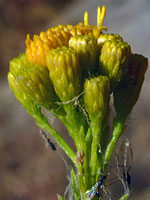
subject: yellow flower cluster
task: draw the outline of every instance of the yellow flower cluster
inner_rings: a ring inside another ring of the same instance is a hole
[[[72,36],[79,35],[92,35],[97,38],[98,38],[99,34],[100,34],[101,30],[106,29],[106,27],[102,27],[102,24],[104,20],[106,9],[104,5],[102,8],[98,7],[97,20],[97,26],[91,25],[89,25],[88,20],[88,14],[89,13],[85,12],[84,19],[84,23],[80,23],[74,26],[72,25],[63,26],[65,25],[60,25],[56,27],[53,27],[49,29],[45,32],[41,32],[40,35],[34,35],[33,40],[30,39],[30,35],[28,33],[26,40],[26,51],[27,57],[30,63],[34,63],[38,64],[42,66],[46,66],[46,56],[48,52],[52,49],[63,46],[68,46],[69,40]]]
[[[106,34],[102,33],[102,30],[107,30],[107,28],[102,26],[105,17],[106,7],[97,7],[97,25],[89,25],[88,12],[85,12],[84,17],[84,23],[80,23],[74,26],[72,25],[60,25],[49,29],[45,32],[41,32],[40,35],[34,35],[33,40],[31,40],[29,35],[27,35],[26,44],[26,54],[20,56],[12,61],[10,65],[10,76],[13,76],[17,83],[19,83],[24,91],[39,105],[41,105],[49,109],[51,108],[51,102],[59,101],[66,102],[71,100],[83,92],[84,94],[84,102],[82,102],[91,119],[95,116],[100,116],[108,106],[110,93],[115,91],[117,86],[124,78],[127,72],[130,71],[129,67],[134,61],[141,68],[142,64],[135,61],[143,58],[135,55],[136,59],[132,56],[130,46],[117,34]],[[134,69],[135,75],[133,76],[139,77]],[[136,84],[136,86],[141,87],[141,85]],[[145,70],[142,76],[144,77]]]
[[[108,29],[102,26],[106,11],[106,7],[97,7],[97,25],[89,25],[88,12],[84,13],[84,23],[80,23],[74,26],[72,25],[52,27],[45,32],[41,32],[40,35],[34,35],[33,40],[27,34],[26,43],[26,52],[15,58],[10,63],[10,69],[8,75],[9,86],[18,100],[35,120],[40,127],[50,132],[60,146],[72,160],[77,168],[78,174],[79,192],[77,192],[77,200],[80,194],[85,195],[87,189],[93,188],[88,191],[88,195],[87,199],[91,199],[91,195],[95,196],[97,188],[97,179],[101,173],[105,173],[106,168],[118,139],[122,133],[125,121],[129,115],[138,98],[144,80],[144,76],[148,65],[148,60],[140,55],[132,54],[130,46],[117,34],[105,34],[101,31]],[[52,128],[43,114],[43,108],[51,112],[63,122],[74,141],[78,153],[76,162],[76,157],[73,151],[59,134]],[[113,129],[112,138],[109,130],[110,96],[113,92],[113,101],[116,112],[116,116],[113,122]],[[102,161],[100,152],[104,153]],[[83,159],[77,158],[82,156]],[[108,141],[109,137],[112,140]]]

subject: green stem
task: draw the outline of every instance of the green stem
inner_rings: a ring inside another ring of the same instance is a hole
[[[70,135],[73,139],[75,143],[77,150],[82,150],[82,144],[84,141],[83,142],[84,135],[84,131],[86,131],[86,122],[82,114],[79,110],[75,110],[77,109],[74,104],[71,103],[66,105],[65,104],[64,108],[67,114],[65,118],[66,122],[65,124],[68,130]],[[80,129],[84,129],[83,131]]]
[[[58,200],[64,200],[64,198],[58,194],[57,193]]]
[[[82,196],[84,195],[86,191],[85,186],[83,179],[83,166],[82,165],[78,165],[78,182],[79,186]]]
[[[97,167],[98,155],[97,157],[98,153],[97,154],[98,150],[98,146],[100,142],[101,135],[102,123],[97,122],[97,120],[94,121],[96,122],[91,123],[91,127],[93,139],[91,149],[91,159],[90,163],[91,169],[91,176],[93,177],[92,179],[95,183],[95,177],[97,173],[98,165]]]
[[[120,200],[127,200],[129,196],[129,193],[126,194],[119,199]]]
[[[90,153],[91,147],[92,135],[91,128],[89,128],[87,133],[86,137],[85,141],[86,139],[86,143],[85,158],[84,166],[85,174],[84,172],[85,180],[86,190],[88,190],[92,185],[90,181],[90,165],[89,167],[90,163],[90,157],[91,153],[90,155],[91,151]]]
[[[72,187],[75,199],[76,200],[81,200],[80,195],[80,193],[76,178],[76,175],[73,169],[71,171],[71,175]]]
[[[84,154],[84,164],[82,163],[80,164],[79,162],[78,169],[78,183],[83,197],[84,195],[84,194],[86,191],[86,186],[88,183],[87,178],[84,174],[86,173],[85,170],[86,167],[88,163],[87,164],[86,153],[87,153],[86,150],[86,144],[84,131],[84,127],[82,126],[81,126],[79,131],[78,134],[78,144],[79,146],[77,147],[77,151],[82,151]]]
[[[34,117],[38,126],[50,133],[52,136],[53,137],[54,137],[57,143],[60,147],[61,148],[63,149],[67,156],[71,159],[75,166],[76,167],[77,167],[76,156],[76,155],[69,145],[66,142],[62,137],[56,130],[52,128],[50,124],[48,122],[44,115],[43,115],[39,110],[38,115],[34,115]]]
[[[76,148],[78,146],[78,142],[75,131],[72,127],[67,121],[66,118],[62,117],[60,118],[62,122],[65,126],[67,129],[70,136],[73,140],[75,144]]]
[[[125,119],[122,119],[116,116],[116,117],[113,122],[113,133],[108,145],[106,149],[104,161],[106,165],[108,164],[114,150],[117,142],[122,133],[124,129],[125,123]]]

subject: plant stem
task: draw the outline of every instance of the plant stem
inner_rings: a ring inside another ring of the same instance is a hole
[[[108,145],[106,149],[105,155],[104,162],[106,165],[108,164],[113,152],[117,142],[122,133],[124,129],[125,123],[125,119],[122,119],[116,116],[113,122],[113,131],[112,138],[110,140]]]
[[[86,137],[85,141],[86,139],[86,144],[85,157],[84,168],[85,172],[84,174],[86,182],[85,180],[86,187],[86,190],[88,190],[92,185],[90,181],[90,166],[89,168],[90,162],[90,152],[91,148],[92,134],[91,130],[89,127]]]
[[[129,193],[126,194],[119,199],[120,200],[127,200],[129,196]]]
[[[64,200],[64,198],[58,194],[57,193],[58,200]]]
[[[67,114],[65,118],[65,125],[67,128],[71,137],[72,137],[75,143],[77,150],[83,150],[83,143],[85,143],[85,138],[84,140],[85,135],[84,135],[87,128],[86,127],[87,125],[85,120],[82,114],[79,110],[75,110],[77,109],[73,103],[69,103],[71,104],[64,105],[64,108]]]
[[[54,137],[57,143],[60,147],[62,149],[63,149],[67,156],[71,159],[75,166],[76,167],[77,167],[76,156],[76,154],[75,153],[67,143],[57,131],[51,127],[51,126],[48,122],[44,115],[39,111],[38,110],[38,115],[34,115],[34,117],[38,126],[50,133],[52,136],[53,137]]]
[[[76,175],[73,169],[71,171],[71,180],[73,192],[74,192],[75,200],[81,200],[80,195],[80,193],[76,178]]]
[[[102,123],[97,122],[97,120],[94,121],[96,122],[91,123],[91,127],[93,139],[91,149],[91,159],[90,163],[91,169],[91,176],[93,177],[92,179],[94,182],[92,183],[93,185],[96,180],[95,179],[95,175],[96,177],[98,167],[97,164],[98,159],[97,156],[98,146],[100,142],[101,135]]]
[[[78,168],[78,181],[79,187],[82,195],[83,197],[86,191],[85,186],[83,179],[83,169],[82,165],[79,165]]]

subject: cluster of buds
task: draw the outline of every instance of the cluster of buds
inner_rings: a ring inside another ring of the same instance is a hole
[[[110,94],[113,93],[114,99],[114,105],[118,117],[126,119],[130,113],[138,98],[143,82],[148,63],[146,58],[140,55],[135,55],[131,53],[131,48],[128,43],[124,41],[120,35],[116,34],[104,34],[103,31],[108,29],[102,26],[105,16],[106,8],[104,5],[102,8],[98,7],[97,12],[97,25],[90,25],[88,19],[88,14],[86,11],[84,17],[84,22],[74,26],[72,25],[52,27],[45,32],[41,32],[39,36],[35,35],[32,41],[27,34],[26,45],[26,52],[18,57],[13,59],[10,63],[10,70],[8,74],[8,80],[11,89],[19,101],[34,118],[36,114],[34,108],[44,108],[50,111],[57,117],[59,117],[66,126],[77,147],[77,151],[83,154],[80,167],[85,168],[81,172],[92,173],[92,177],[89,185],[89,176],[84,176],[84,182],[80,176],[79,182],[81,193],[85,193],[88,188],[97,181],[97,172],[102,168],[102,163],[97,155],[99,147],[108,146],[102,142],[109,139],[104,139],[106,130],[109,122],[109,110]],[[67,104],[71,104],[70,109],[66,109]],[[77,158],[77,166],[80,160]],[[101,151],[105,153],[106,148]],[[90,163],[87,159],[91,159]],[[110,137],[107,132],[107,137]]]

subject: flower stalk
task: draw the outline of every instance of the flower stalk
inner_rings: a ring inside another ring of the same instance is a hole
[[[84,18],[84,22],[76,25],[59,26],[50,28],[46,31],[34,36],[32,41],[29,35],[27,35],[26,44],[26,52],[10,62],[10,69],[8,75],[8,80],[10,88],[18,100],[35,120],[38,126],[49,133],[56,141],[58,145],[66,154],[71,160],[74,166],[70,173],[70,177],[72,189],[72,195],[68,199],[83,200],[94,200],[103,199],[104,194],[103,185],[106,180],[109,169],[109,164],[117,143],[123,132],[127,118],[131,112],[133,107],[137,101],[141,90],[148,64],[147,58],[136,54],[132,54],[130,46],[119,34],[105,34],[103,31],[107,30],[103,23],[106,12],[106,6],[97,8],[97,26],[89,24],[88,12],[85,12]],[[44,109],[50,111],[55,117],[60,119],[67,129],[70,137],[72,138],[76,147],[76,154],[61,135],[49,124],[48,120],[42,111]],[[116,111],[116,116],[113,121],[113,130],[111,135],[110,130],[110,101],[113,95],[114,101],[114,107]],[[121,195],[120,200],[125,200],[129,198],[130,193]],[[62,196],[58,195],[58,200],[65,200]]]

